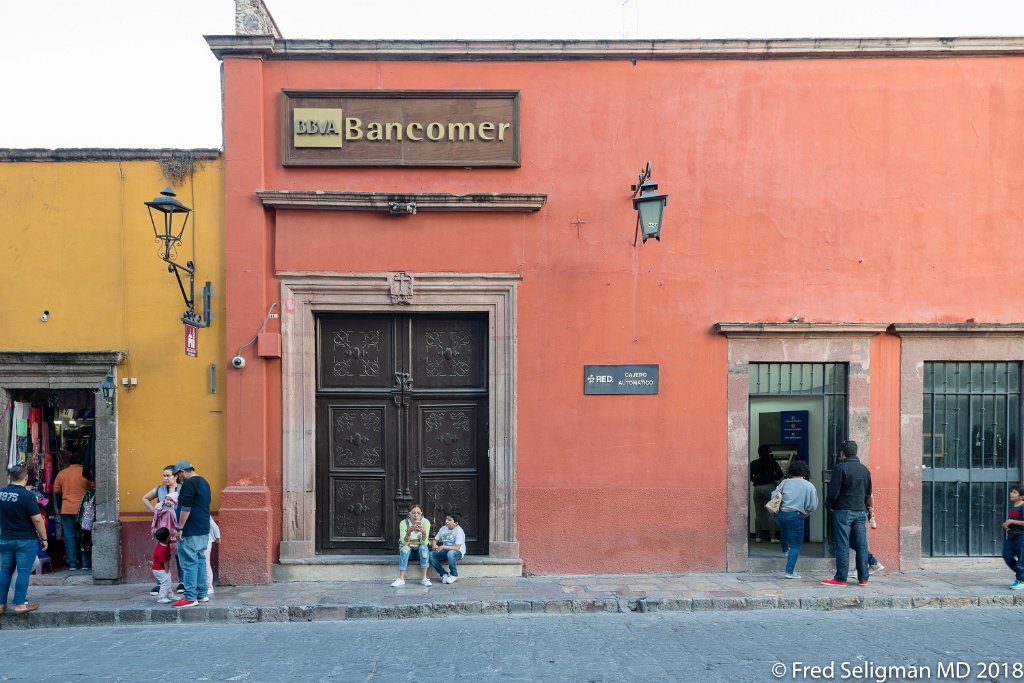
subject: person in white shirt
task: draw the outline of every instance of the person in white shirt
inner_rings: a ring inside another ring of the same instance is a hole
[[[438,532],[433,542],[433,549],[430,555],[430,564],[442,578],[442,583],[447,584],[454,583],[458,578],[458,561],[466,555],[465,531],[460,526],[461,516],[454,512],[446,516],[444,525]],[[446,561],[450,569],[447,573],[442,566]]]

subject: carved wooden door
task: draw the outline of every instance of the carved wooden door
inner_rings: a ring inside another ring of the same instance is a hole
[[[412,502],[420,503],[435,529],[443,523],[445,514],[453,510],[461,513],[470,553],[486,554],[488,538],[487,379],[487,320],[485,316],[344,314],[318,316],[317,465],[317,546],[320,553],[396,551],[398,524]]]

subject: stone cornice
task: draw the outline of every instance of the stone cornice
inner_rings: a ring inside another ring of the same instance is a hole
[[[0,148],[0,162],[67,162],[78,161],[95,162],[118,161],[146,161],[170,159],[185,156],[200,160],[215,160],[222,156],[221,150],[209,148],[187,149],[157,148],[68,148],[62,149],[28,148],[21,149],[9,148]]]
[[[639,60],[752,59],[977,56],[1024,55],[1024,37],[886,38],[809,38],[750,40],[731,39],[653,40],[377,40],[277,39],[269,35],[207,35],[206,41],[218,59],[232,57],[291,60],[473,61],[553,61],[630,59]]]
[[[877,335],[886,332],[889,327],[887,323],[843,323],[809,322],[721,322],[714,325],[714,332],[730,337],[773,337],[852,336],[860,337]]]
[[[918,336],[960,336],[969,335],[989,337],[998,336],[1024,336],[1024,323],[987,323],[959,322],[957,323],[895,323],[890,326],[889,331],[901,337]]]
[[[265,207],[279,209],[307,209],[349,211],[378,211],[399,214],[408,214],[426,211],[443,211],[454,212],[477,211],[504,212],[536,212],[546,203],[547,195],[541,194],[497,193],[467,194],[427,193],[390,193],[319,191],[258,190],[257,194]]]

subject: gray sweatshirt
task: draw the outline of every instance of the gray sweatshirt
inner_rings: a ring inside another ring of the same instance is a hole
[[[802,478],[795,477],[785,480],[773,491],[773,495],[781,490],[783,495],[781,510],[790,510],[799,512],[806,517],[818,507],[818,496],[814,485]]]

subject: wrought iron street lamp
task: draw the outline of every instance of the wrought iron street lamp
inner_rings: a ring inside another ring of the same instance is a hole
[[[171,187],[166,187],[159,196],[145,203],[148,208],[155,239],[163,243],[159,257],[168,264],[168,272],[172,272],[176,278],[187,308],[181,319],[185,323],[194,327],[208,327],[212,319],[211,303],[212,291],[211,283],[207,281],[203,289],[203,312],[201,316],[196,313],[195,306],[194,278],[195,274],[195,228],[193,223],[192,240],[192,258],[183,264],[176,261],[178,248],[181,244],[191,211],[191,209],[178,200]],[[187,275],[189,285],[187,293],[182,278],[182,272]]]
[[[634,247],[636,243],[637,235],[641,233],[644,244],[650,237],[660,241],[660,235],[664,208],[667,203],[667,195],[657,194],[658,185],[650,179],[651,173],[651,165],[649,161],[639,175],[638,184],[630,186],[633,193],[633,205],[638,215],[637,223],[634,240]]]
[[[114,371],[112,366],[101,384],[101,390],[103,398],[106,404],[107,408],[111,408],[113,404],[114,393],[116,388],[114,381]]]

